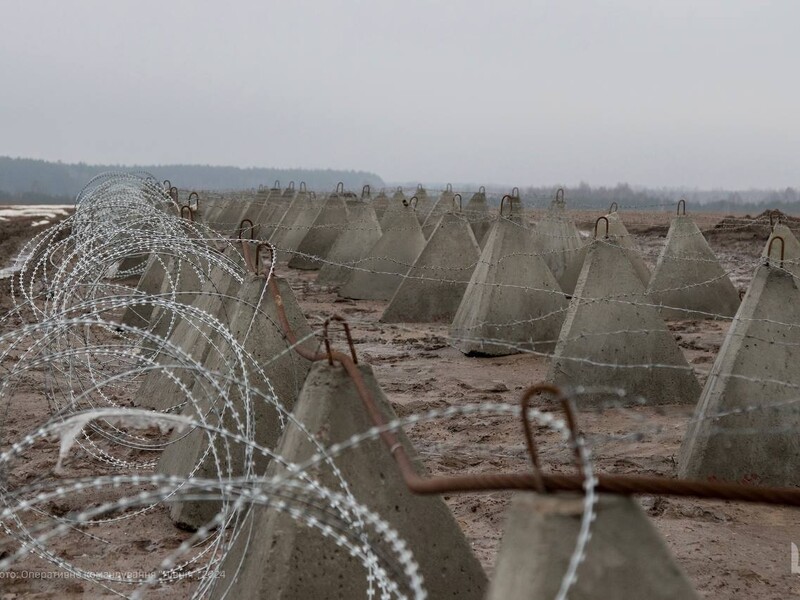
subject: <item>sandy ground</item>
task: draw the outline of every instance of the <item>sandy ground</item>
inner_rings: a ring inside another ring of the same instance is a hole
[[[467,358],[448,345],[446,325],[386,325],[378,322],[386,302],[343,301],[331,290],[314,285],[315,274],[284,270],[279,273],[289,280],[311,324],[338,312],[350,320],[359,357],[373,366],[380,383],[400,416],[437,407],[485,401],[517,402],[522,389],[545,378],[548,358],[526,354],[495,358]],[[800,576],[790,572],[790,543],[800,543],[800,512],[791,508],[642,496],[640,500],[702,597],[710,599],[757,598],[778,599],[800,595]],[[676,476],[675,460],[691,407],[646,407],[581,412],[580,427],[591,443],[596,468],[599,472]],[[527,471],[529,467],[519,422],[507,418],[472,417],[421,425],[408,432],[432,474]],[[76,533],[52,546],[61,554],[95,569],[147,569],[154,567],[164,550],[175,548],[187,535],[171,526],[164,510],[157,508],[143,515],[91,530],[101,541]],[[446,499],[487,571],[491,574],[511,493],[453,495]],[[768,232],[764,231],[712,231],[723,215],[698,215],[697,219],[738,288],[745,289]],[[727,331],[727,321],[678,321],[669,326],[702,384]],[[19,389],[3,418],[2,445],[16,439],[45,418],[48,408],[35,373]],[[112,593],[78,580],[57,581],[0,580],[1,599],[113,597]],[[666,233],[670,215],[661,213],[622,213],[648,262],[654,264]],[[542,428],[536,432],[545,469],[569,473],[573,468],[570,453]],[[43,443],[27,455],[26,467],[14,477],[33,480],[52,469],[57,451],[54,443]],[[72,463],[75,473],[110,473],[112,469],[94,461],[81,463],[79,454]],[[35,230],[14,220],[0,223],[0,230],[21,238]],[[599,213],[577,213],[576,221],[581,229],[589,230]],[[170,598],[184,597],[192,584],[186,582],[162,591]],[[0,245],[0,266],[5,266],[16,251],[12,243]],[[20,568],[52,570],[42,559],[28,559]],[[74,508],[68,499],[49,508],[63,514]],[[5,290],[0,295],[0,315],[11,306]],[[14,317],[3,325],[6,330],[17,322]],[[538,406],[550,410],[545,400],[537,400]]]

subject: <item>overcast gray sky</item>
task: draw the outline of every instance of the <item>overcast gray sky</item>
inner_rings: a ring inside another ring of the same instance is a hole
[[[265,2],[0,0],[0,155],[106,163],[191,163],[275,167],[323,167],[372,170],[388,181],[409,180],[526,184],[575,183],[747,187],[800,185],[800,79],[797,72],[800,37],[800,2],[622,0],[599,2],[367,1]]]

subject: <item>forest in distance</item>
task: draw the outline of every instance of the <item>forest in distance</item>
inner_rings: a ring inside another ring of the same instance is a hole
[[[224,191],[256,189],[260,186],[272,186],[277,179],[284,188],[292,180],[297,186],[303,180],[309,189],[318,191],[333,190],[340,181],[348,188],[358,192],[368,183],[374,192],[384,188],[388,190],[401,185],[411,193],[418,182],[386,182],[377,174],[360,170],[257,168],[199,165],[161,165],[137,166],[72,164],[22,158],[0,157],[0,204],[71,204],[80,190],[95,176],[106,171],[146,171],[160,180],[168,179],[183,189]],[[594,186],[584,182],[574,186],[558,184],[529,186],[512,183],[508,185],[486,184],[490,202],[495,203],[516,184],[520,187],[522,197],[528,207],[547,207],[558,187],[565,187],[568,208],[603,209],[616,201],[621,208],[672,211],[675,203],[682,198],[691,206],[707,212],[759,213],[768,208],[779,209],[785,213],[800,212],[800,190],[790,187],[782,189],[706,190],[675,187],[650,188],[622,183],[612,186]],[[477,190],[481,183],[452,183],[454,190],[467,193]],[[446,188],[447,182],[426,182],[425,186],[433,192]]]

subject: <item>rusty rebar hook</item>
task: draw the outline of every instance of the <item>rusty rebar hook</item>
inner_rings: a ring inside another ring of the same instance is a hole
[[[353,342],[348,322],[341,316],[337,314],[332,316],[325,320],[323,327],[323,338],[329,363],[332,367],[333,363],[333,356],[330,343],[328,331],[329,325],[331,321],[337,321],[342,323],[349,346],[352,359],[354,364],[358,364],[356,353]]]
[[[168,191],[171,189],[172,185],[170,180],[166,179],[165,179],[162,184],[165,190]]]
[[[414,203],[414,207],[412,207],[416,210],[418,202],[418,196],[414,196],[408,200],[404,198],[402,201],[404,206],[408,207],[409,205],[410,207],[412,200]]]
[[[510,216],[513,212],[513,198],[507,194],[502,197],[500,205],[500,211],[499,213],[501,217],[504,215],[503,211],[505,200],[508,199],[509,213]]]
[[[486,190],[486,189],[484,185],[480,186],[478,192],[480,194],[484,194],[485,196]]]
[[[421,192],[424,191],[424,188],[422,184],[420,183],[419,183],[416,188],[417,192]]]
[[[534,472],[534,484],[537,492],[544,493],[546,489],[530,422],[527,414],[530,398],[536,394],[547,393],[555,397],[556,401],[560,403],[564,412],[576,461],[576,466],[580,476],[584,477],[584,471],[581,459],[579,441],[579,431],[577,425],[577,419],[569,397],[564,394],[560,387],[548,383],[538,383],[526,389],[520,399],[521,417],[525,439]]]
[[[594,238],[597,239],[598,225],[601,220],[605,221],[606,229],[604,238],[609,238],[609,219],[605,216],[601,216],[596,220],[594,230]]]
[[[338,182],[338,183],[335,191],[337,195],[343,194],[344,192],[344,185],[342,181]]]
[[[305,193],[307,190],[306,182],[305,181],[301,181],[299,185],[299,192],[301,193]]]
[[[292,179],[289,184],[287,188],[290,191],[294,192],[295,188],[295,183]]]
[[[194,213],[190,205],[187,204],[180,207],[180,217],[184,219],[184,210],[188,210],[188,220],[193,222],[194,220]]]
[[[199,195],[196,191],[192,191],[189,195],[187,200],[187,204],[191,207],[192,203],[193,198],[195,200],[195,204],[193,208],[193,211],[197,212],[199,209]]]
[[[455,208],[456,202],[456,198],[458,201],[458,211],[461,212],[463,211],[462,197],[460,193],[457,193],[453,195],[453,204]]]
[[[513,187],[511,193],[511,197],[514,198],[520,198],[520,192],[518,187]]]
[[[785,241],[783,237],[778,235],[774,235],[770,241],[767,248],[767,257],[770,261],[771,259],[772,244],[777,240],[780,240],[781,244],[780,259],[780,268],[783,268],[784,261]]]
[[[557,189],[555,198],[556,202],[559,202],[564,203],[565,201],[565,191],[563,187],[561,187]]]
[[[172,186],[169,190],[169,194],[172,199],[175,203],[177,206],[179,203],[179,199],[178,188],[174,186]]]
[[[771,231],[774,231],[775,224],[774,219],[774,215],[778,214],[777,215],[777,224],[781,224],[781,215],[780,211],[776,210],[772,210],[769,214],[770,226]]]
[[[276,179],[274,183],[273,188],[274,189],[280,190],[281,188],[280,181]]]
[[[677,206],[677,216],[681,216],[681,207],[683,210],[683,216],[687,215],[686,214],[686,203],[685,199],[680,199]]]
[[[613,213],[618,211],[618,205],[616,201],[615,201],[613,202],[612,202],[609,208],[608,213],[609,214]]]
[[[446,187],[446,191],[452,193],[453,190],[452,185],[451,183],[447,183]]]
[[[249,218],[241,219],[238,230],[238,240],[244,240],[243,234],[245,227],[245,223],[249,223],[249,227],[247,229],[249,230],[250,234],[249,240],[254,240],[254,226],[253,222]]]
[[[361,197],[362,201],[365,197],[367,198],[371,197],[371,188],[369,184],[365,184],[362,188]]]
[[[259,265],[261,252],[264,249],[268,249],[270,254],[269,263],[273,268],[275,265],[275,247],[271,243],[267,242],[261,242],[256,246],[255,253],[255,258],[254,263],[256,276],[258,274]],[[267,272],[265,263],[265,273]]]

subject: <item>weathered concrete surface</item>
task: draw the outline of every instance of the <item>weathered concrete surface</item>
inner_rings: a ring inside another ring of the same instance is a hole
[[[391,299],[402,280],[426,244],[421,228],[412,207],[401,205],[402,211],[397,212],[386,227],[381,226],[383,234],[354,270],[339,291],[339,295],[346,298],[384,300]]]
[[[136,406],[163,411],[175,412],[186,400],[186,395],[180,384],[191,390],[197,376],[193,371],[177,367],[170,370],[171,377],[162,370],[152,370],[148,371],[134,399]],[[199,296],[193,303],[194,307],[213,316],[229,328],[232,323],[234,310],[241,282],[227,269],[219,268],[213,272],[209,280],[204,284]],[[212,345],[219,343],[210,326],[201,320],[187,319],[182,318],[174,328],[168,338],[169,342],[182,350],[200,364],[205,365]],[[154,359],[161,365],[179,364],[175,358],[162,353]]]
[[[158,294],[161,298],[186,305],[192,305],[201,294],[204,286],[210,278],[209,272],[212,265],[200,255],[173,256],[168,265]],[[149,322],[149,331],[159,337],[165,339],[169,337],[180,322],[181,318],[179,313],[162,307],[154,306]],[[153,349],[154,343],[146,339],[143,344],[146,348]]]
[[[484,191],[478,191],[472,195],[470,199],[464,207],[463,211],[469,220],[476,239],[481,247],[485,247],[483,241],[492,225],[489,209]]]
[[[462,214],[451,213],[442,216],[437,228],[400,284],[381,318],[381,322],[452,322],[480,255],[480,249],[466,218]]]
[[[624,250],[625,255],[633,266],[640,280],[645,287],[648,285],[651,275],[649,269],[636,248],[634,242],[633,238],[624,225],[617,211],[605,215],[609,224],[608,232],[609,236],[615,238],[617,242]],[[605,223],[601,221],[598,225],[598,236],[602,236],[605,231]]]
[[[250,275],[242,287],[230,331],[264,371],[265,378],[250,364],[247,374],[250,385],[273,400],[252,396],[250,407],[252,414],[251,432],[255,442],[267,448],[275,448],[283,429],[275,402],[291,412],[311,364],[291,349],[291,344],[282,332],[273,295],[265,287],[265,278]],[[185,477],[194,472],[194,477],[217,478],[218,474],[208,435],[204,431],[196,429],[189,432],[176,432],[162,454],[157,469],[161,473]],[[231,385],[221,396],[202,381],[198,381],[192,389],[198,404],[188,404],[181,414],[197,419],[204,417],[211,424],[237,430],[234,410],[242,424],[248,412],[238,386]],[[222,506],[219,502],[185,501],[170,504],[170,517],[178,526],[196,528],[211,520]],[[312,333],[287,283],[278,279],[283,306],[298,340]],[[224,440],[217,439],[214,443],[225,476],[244,476],[244,459],[246,447],[232,443],[228,462]],[[230,352],[223,356],[216,352],[208,356],[207,365],[211,370],[230,372]],[[259,476],[264,473],[268,464],[266,456],[255,455],[255,472],[249,474]]]
[[[388,206],[389,202],[389,198],[385,192],[385,190],[381,190],[371,203],[375,215],[379,222],[382,218]]]
[[[269,240],[278,250],[279,260],[288,260],[310,230],[322,209],[325,201],[316,199],[312,194],[301,191],[295,197],[281,220],[276,226]]]
[[[383,231],[396,227],[395,220],[398,218],[404,218],[406,213],[409,209],[408,204],[408,200],[400,187],[393,194],[391,198],[379,219],[379,223]],[[414,211],[414,206],[410,208]]]
[[[583,241],[573,221],[566,212],[564,201],[559,199],[552,202],[550,207],[541,220],[534,227],[535,237],[543,259],[555,277],[564,293],[569,295],[573,293],[585,256],[588,243]]]
[[[134,295],[146,297],[156,295],[160,292],[168,269],[172,261],[170,255],[158,254],[151,254],[144,272],[141,277]],[[151,303],[127,306],[121,319],[121,324],[141,328],[148,328],[155,306]]]
[[[538,247],[531,231],[523,226],[519,217],[514,220],[498,219],[488,233],[487,241],[451,325],[450,334],[452,344],[462,352],[469,355],[502,355],[513,354],[521,350],[552,351],[559,334],[568,303],[555,278],[538,253]]]
[[[327,537],[273,508],[256,507],[245,517],[241,534],[222,566],[227,577],[218,580],[210,598],[245,598],[265,600],[350,599],[366,597],[367,574],[361,563]],[[409,492],[392,457],[379,438],[343,452],[335,461],[353,497],[387,521],[408,544],[420,566],[429,598],[483,599],[487,585],[486,576],[448,507],[439,496],[420,496]],[[329,366],[325,360],[313,365],[295,408],[295,416],[323,446],[346,440],[355,434],[367,431],[372,425],[351,379],[340,365]],[[306,461],[317,449],[295,425],[288,425],[277,452],[284,458],[295,463]],[[358,367],[385,418],[390,421],[396,417],[368,365]],[[339,491],[340,485],[330,466],[324,463],[310,472],[317,482]],[[401,431],[397,437],[414,462],[419,473],[425,472],[408,440]],[[269,470],[270,474],[285,473],[274,463]]]
[[[634,499],[622,496],[600,495],[595,507],[596,519],[591,527],[592,536],[587,545],[585,559],[577,568],[577,579],[566,595],[571,600],[700,600],[697,594],[660,535]],[[508,515],[489,594],[488,600],[542,600],[556,598],[578,538],[583,508],[583,499],[573,494],[542,496],[532,494],[518,494],[514,499]]]
[[[667,238],[648,286],[647,295],[653,303],[661,305],[661,316],[666,319],[689,319],[727,317],[735,315],[740,303],[739,296],[730,279],[723,269],[699,228],[689,216],[682,215],[673,218]]]
[[[547,380],[563,387],[598,386],[625,390],[625,396],[619,399],[615,394],[599,391],[578,396],[578,403],[597,403],[608,401],[625,404],[636,403],[637,396],[642,396],[648,404],[695,403],[700,395],[700,388],[692,370],[658,312],[645,298],[645,289],[616,238],[596,239],[589,247],[556,347]]]
[[[436,228],[441,217],[446,213],[460,210],[460,207],[454,203],[455,195],[451,189],[442,192],[441,196],[432,207],[426,218],[422,226],[423,234],[428,240]]]
[[[771,250],[772,258],[779,262],[781,250],[781,244],[780,240],[773,242],[771,241],[777,236],[783,238],[784,242],[784,259],[783,268],[790,272],[796,277],[800,277],[800,244],[790,228],[781,223],[775,224],[768,240],[762,252],[762,256],[768,258],[768,249],[772,243],[772,248]]]
[[[346,282],[353,270],[382,236],[380,226],[371,205],[360,201],[348,203],[348,212],[349,218],[345,227],[333,245],[317,276],[316,283],[321,285],[338,286]]]
[[[260,228],[260,238],[269,240],[286,215],[291,206],[296,194],[294,187],[286,188],[282,193],[271,197],[272,209],[268,215],[264,215],[265,219]]]
[[[334,193],[328,197],[308,232],[298,246],[297,253],[289,261],[289,267],[304,270],[318,270],[321,266],[321,260],[325,259],[336,240],[348,221],[348,216],[345,201],[342,195]]]
[[[797,279],[777,266],[761,265],[758,269],[738,312],[731,325],[712,369],[683,442],[679,456],[679,476],[689,478],[746,481],[756,484],[783,486],[800,486],[800,437],[796,434],[800,423],[795,401],[800,394],[800,294]]]
[[[416,215],[421,226],[423,225],[433,208],[434,202],[420,183],[414,193],[413,196],[417,198],[415,205]]]

